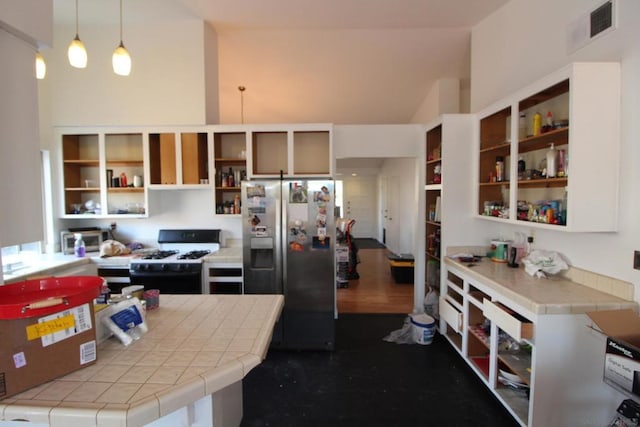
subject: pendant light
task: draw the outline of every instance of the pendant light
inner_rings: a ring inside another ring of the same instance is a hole
[[[76,68],[86,68],[87,64],[87,52],[84,45],[80,39],[78,33],[78,0],[76,0],[76,34],[74,38],[69,45],[68,50],[68,58],[71,65]]]
[[[131,59],[130,55],[124,46],[122,39],[122,0],[120,0],[120,43],[114,52],[112,58],[112,62],[114,73],[124,76],[129,76],[131,69]]]
[[[43,57],[39,51],[37,51],[36,54],[35,64],[36,76],[37,79],[44,79],[46,74],[46,64]]]

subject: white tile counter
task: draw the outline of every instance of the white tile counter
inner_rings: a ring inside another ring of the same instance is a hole
[[[5,283],[13,283],[18,281],[27,280],[32,277],[37,276],[46,276],[55,275],[58,271],[91,263],[93,253],[88,253],[86,257],[79,258],[74,255],[66,255],[59,252],[51,254],[42,254],[27,267],[18,270],[13,274],[5,274],[4,279]],[[95,253],[96,257],[99,254]]]
[[[0,420],[21,419],[53,426],[141,426],[159,419],[218,392],[230,389],[241,391],[241,382],[244,376],[264,359],[268,350],[274,326],[283,307],[283,297],[279,295],[160,295],[160,308],[147,312],[149,332],[126,348],[114,336],[98,346],[98,358],[95,364],[7,399],[0,400]],[[215,398],[212,411],[216,413]]]
[[[224,247],[213,253],[209,255],[204,258],[204,262],[211,263],[242,263],[243,253],[243,247]]]
[[[473,263],[461,262],[455,258],[445,257],[444,264],[453,266],[462,271],[469,277],[474,278],[533,314],[572,314],[585,313],[589,311],[623,309],[628,308],[637,309],[638,304],[632,300],[633,294],[633,285],[629,283],[572,268],[565,275],[549,276],[545,278],[539,278],[533,277],[526,273],[522,265],[518,268],[510,268],[504,263],[497,263],[485,258]]]

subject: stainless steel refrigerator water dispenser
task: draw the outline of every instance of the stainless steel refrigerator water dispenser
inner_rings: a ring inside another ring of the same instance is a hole
[[[270,237],[265,237],[261,238],[251,238],[251,269],[274,269],[274,240]]]

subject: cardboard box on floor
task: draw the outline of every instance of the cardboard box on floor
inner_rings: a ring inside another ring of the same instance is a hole
[[[37,317],[0,320],[0,399],[9,397],[94,363],[96,359],[96,333],[94,311],[92,302],[61,310],[51,315]]]
[[[627,309],[625,310],[615,310],[588,312],[587,314],[607,337],[603,378],[604,382],[619,390],[640,397],[640,318],[634,310]]]

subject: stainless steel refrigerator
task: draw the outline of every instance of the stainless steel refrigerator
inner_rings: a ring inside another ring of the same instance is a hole
[[[336,277],[335,260],[334,182],[329,180],[266,180],[242,182],[242,218],[244,277],[244,294],[282,294],[285,298],[284,310],[273,334],[272,347],[296,349],[325,349],[330,350],[334,349],[336,305],[335,281]]]

